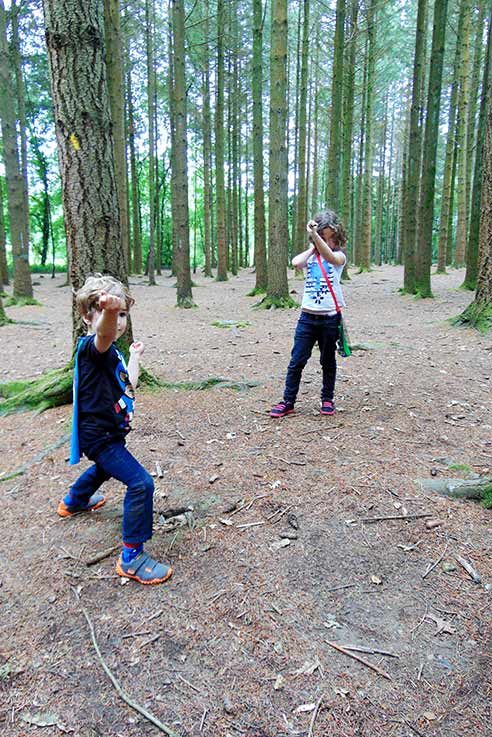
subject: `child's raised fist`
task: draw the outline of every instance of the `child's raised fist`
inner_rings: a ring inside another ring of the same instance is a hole
[[[104,310],[115,311],[126,310],[126,305],[125,300],[117,296],[109,294],[105,291],[101,291],[99,298],[99,308],[101,311]]]

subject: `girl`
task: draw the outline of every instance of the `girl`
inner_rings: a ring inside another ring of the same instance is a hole
[[[293,413],[303,369],[311,355],[314,344],[318,343],[320,350],[320,361],[323,373],[320,411],[322,415],[333,415],[335,411],[333,399],[336,374],[336,348],[340,318],[337,307],[345,306],[340,280],[346,260],[344,251],[346,244],[346,233],[338,215],[330,209],[317,214],[307,225],[307,230],[311,244],[308,249],[292,258],[292,267],[297,268],[307,268],[301,312],[295,333],[294,344],[287,372],[283,401],[273,407],[270,412],[271,417],[279,418]],[[323,273],[323,269],[328,278],[335,296],[335,301]]]

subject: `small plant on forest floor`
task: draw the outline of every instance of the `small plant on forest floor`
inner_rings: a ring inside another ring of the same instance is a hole
[[[250,323],[246,321],[244,322],[232,320],[224,320],[222,321],[216,321],[210,324],[213,326],[221,328],[245,328],[250,326]]]
[[[11,307],[15,306],[19,307],[28,306],[42,306],[42,304],[37,300],[31,297],[21,297],[9,296],[5,298],[4,307]]]
[[[450,471],[454,471],[468,474],[472,474],[473,473],[473,469],[467,464],[461,463],[453,463],[448,466],[448,467]]]
[[[483,498],[481,501],[481,505],[486,509],[492,509],[492,484],[490,484],[490,485],[486,487],[484,493]]]

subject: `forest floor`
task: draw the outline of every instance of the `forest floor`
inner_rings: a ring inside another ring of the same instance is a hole
[[[250,269],[223,284],[195,275],[197,310],[176,311],[174,280],[164,274],[152,288],[141,278],[130,279],[137,302],[132,312],[135,338],[145,341],[144,364],[166,382],[197,381],[215,377],[252,385],[239,391],[222,386],[200,391],[171,389],[140,392],[129,448],[156,477],[155,534],[147,549],[157,558],[171,561],[175,572],[169,583],[149,588],[114,574],[115,553],[88,567],[87,559],[118,544],[124,488],[113,481],[106,485],[107,505],[90,516],[58,519],[55,505],[83,468],[67,465],[71,406],[0,418],[0,474],[24,473],[0,483],[2,568],[0,575],[0,732],[7,737],[74,735],[82,737],[141,737],[159,734],[158,728],[126,705],[103,670],[83,610],[92,622],[101,654],[126,693],[181,737],[414,737],[485,737],[490,734],[492,683],[492,513],[475,503],[447,499],[422,489],[419,479],[492,475],[492,341],[468,329],[452,327],[449,322],[472,298],[460,289],[462,270],[433,278],[433,301],[399,296],[403,270],[387,266],[353,277],[345,286],[350,337],[367,348],[338,361],[337,412],[332,418],[319,415],[320,367],[316,350],[305,371],[295,415],[276,421],[267,416],[271,405],[280,401],[298,310],[252,310],[257,299],[245,296],[255,283]],[[1,328],[0,381],[31,377],[68,361],[71,340],[70,291],[61,275],[36,279],[35,294],[42,306],[7,309],[15,323]],[[355,653],[385,673],[387,678],[327,644],[376,649]],[[473,564],[483,579],[478,585],[455,560],[458,554]],[[192,514],[166,522],[164,511],[192,507]],[[418,516],[367,523],[364,517]],[[302,297],[302,280],[292,280],[289,287]],[[212,323],[230,321],[224,329]]]

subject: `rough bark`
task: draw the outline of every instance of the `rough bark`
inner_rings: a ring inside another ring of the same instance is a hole
[[[174,209],[177,219],[174,230],[176,241],[174,250],[177,282],[177,306],[185,308],[194,306],[191,287],[189,223],[187,156],[187,116],[186,93],[185,64],[185,17],[184,0],[172,0],[172,13],[174,68],[173,104],[175,125],[172,140],[173,151],[172,162],[176,170],[172,179],[172,195],[174,202]]]
[[[353,141],[354,107],[355,75],[355,65],[357,41],[357,31],[359,4],[358,0],[352,0],[350,16],[350,32],[347,47],[347,62],[344,66],[345,80],[345,92],[343,98],[344,106],[342,135],[343,133],[343,154],[342,197],[343,202],[342,211],[342,218],[347,227],[352,231],[352,219],[351,215],[352,209],[350,205],[352,151]]]
[[[126,268],[129,272],[130,260],[128,203],[128,186],[126,144],[125,109],[124,93],[121,22],[120,13],[120,0],[104,0],[105,36],[107,74],[113,130],[115,167],[118,199],[120,215],[120,224],[122,247],[126,263]]]
[[[215,126],[215,169],[216,203],[217,251],[217,281],[224,281],[228,279],[227,273],[228,261],[228,250],[226,236],[226,208],[224,174],[224,43],[225,19],[224,0],[217,0],[217,66]]]
[[[2,287],[9,284],[9,280],[6,249],[6,239],[4,217],[3,194],[3,181],[0,179],[0,280]]]
[[[420,203],[420,215],[418,231],[418,255],[416,267],[416,291],[423,297],[432,297],[430,276],[432,257],[432,243],[437,143],[439,124],[439,119],[443,64],[447,10],[447,0],[435,0],[432,44],[427,101],[427,115],[425,125],[421,192]]]
[[[203,166],[204,188],[204,247],[205,255],[204,274],[208,277],[212,277],[212,263],[211,240],[212,236],[211,221],[211,215],[213,203],[211,185],[211,152],[212,148],[211,131],[210,88],[210,58],[209,35],[209,0],[205,0],[204,39],[202,81],[202,93],[203,101],[202,118],[203,140]]]
[[[97,272],[109,273],[126,283],[127,277],[121,244],[119,216],[113,150],[112,128],[104,53],[104,28],[102,6],[98,0],[88,0],[83,4],[76,4],[69,0],[43,0],[47,44],[50,66],[51,84],[62,184],[62,194],[66,232],[70,257],[70,280],[74,290],[80,288],[88,275]],[[74,340],[84,331],[74,304],[73,315]],[[127,342],[131,340],[131,325],[124,337]]]
[[[154,113],[155,101],[154,83],[155,79],[154,72],[154,0],[145,0],[146,36],[147,89],[147,113],[148,135],[148,186],[149,208],[149,246],[147,264],[147,270],[150,285],[155,285],[155,251],[156,209],[155,153],[155,117]]]
[[[287,258],[288,188],[288,163],[286,139],[287,107],[287,34],[288,30],[287,11],[287,0],[273,0],[271,20],[270,95],[270,133],[269,170],[269,248],[267,301],[281,305],[288,302]]]
[[[467,195],[467,132],[469,109],[469,84],[468,75],[470,56],[470,47],[471,0],[463,0],[463,13],[462,24],[458,31],[458,42],[462,47],[462,57],[460,69],[457,133],[457,216],[455,262],[455,266],[463,266],[465,262],[467,234],[467,216],[468,212]]]
[[[422,139],[422,132],[420,124],[422,97],[421,92],[424,73],[423,64],[424,50],[426,43],[426,32],[427,0],[419,0],[418,7],[412,91],[412,99],[410,113],[409,148],[408,154],[406,178],[403,197],[403,217],[405,225],[403,230],[404,244],[403,248],[404,256],[404,291],[411,294],[415,293],[416,285],[416,252],[417,218],[421,165]]]
[[[341,212],[342,208],[342,120],[344,75],[344,33],[346,0],[337,0],[336,7],[336,16],[332,78],[330,141],[328,156],[328,172],[326,192],[326,205],[337,212]]]
[[[263,139],[264,135],[262,91],[263,81],[263,65],[262,61],[263,41],[262,0],[253,0],[253,53],[252,76],[253,122],[252,140],[253,144],[254,207],[254,256],[256,275],[255,292],[262,293],[266,291],[267,285],[267,265],[266,246],[263,151]]]
[[[16,3],[16,0],[13,0],[11,8],[12,35],[11,44],[11,58],[14,70],[17,106],[18,129],[20,148],[20,160],[22,176],[23,190],[23,242],[29,249],[30,239],[29,208],[28,163],[27,128],[26,103],[25,96],[21,44],[19,33],[19,16],[21,9]]]
[[[307,114],[308,56],[309,41],[310,5],[309,0],[303,0],[302,4],[303,12],[301,53],[300,64],[299,114],[298,148],[297,165],[298,169],[297,178],[296,227],[295,240],[292,245],[292,252],[297,253],[304,250],[306,241],[306,228],[305,215],[307,203]]]
[[[359,265],[362,270],[369,270],[371,266],[372,238],[372,225],[373,143],[373,117],[375,86],[375,50],[377,21],[376,20],[378,0],[371,0],[367,12],[367,31],[368,35],[367,56],[367,79],[365,125],[363,186],[362,199],[362,218],[361,249]]]
[[[19,297],[32,298],[32,285],[29,267],[29,244],[25,239],[25,210],[24,187],[20,163],[16,132],[16,119],[13,101],[15,97],[14,89],[10,71],[9,53],[6,32],[6,14],[3,0],[0,0],[0,113],[7,194],[13,264],[13,286],[14,296]]]

